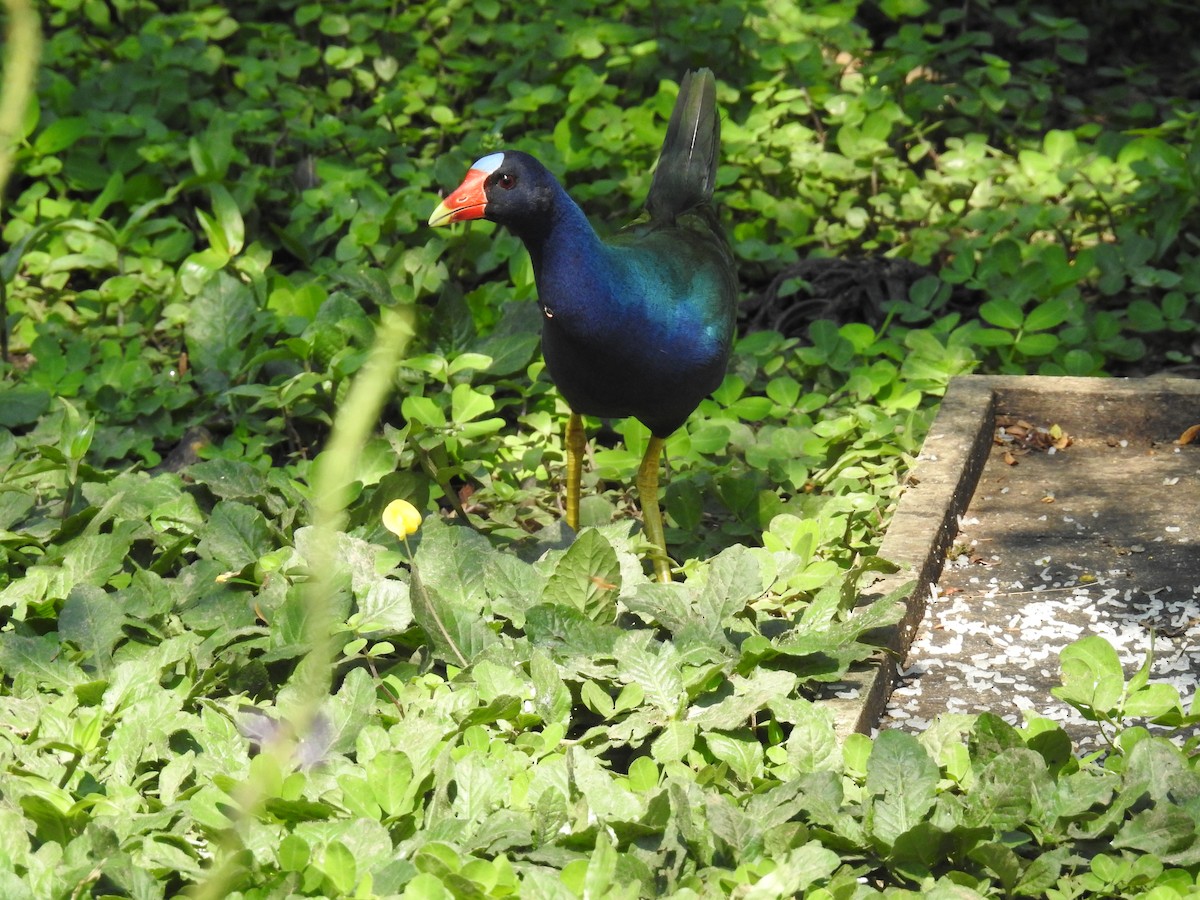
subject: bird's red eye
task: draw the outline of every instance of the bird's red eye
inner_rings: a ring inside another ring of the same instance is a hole
[[[496,177],[495,183],[505,190],[510,190],[516,185],[517,181],[516,177],[509,173],[498,173]]]

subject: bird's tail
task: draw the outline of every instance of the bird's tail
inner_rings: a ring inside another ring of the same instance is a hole
[[[711,200],[718,162],[720,125],[716,107],[715,80],[711,70],[703,68],[685,74],[668,126],[646,204],[653,220],[668,220]]]

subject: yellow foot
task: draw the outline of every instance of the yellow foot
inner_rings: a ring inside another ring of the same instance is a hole
[[[565,437],[566,472],[566,519],[569,526],[576,531],[579,527],[579,513],[582,458],[586,448],[586,436],[581,415],[572,413],[567,422]]]
[[[652,436],[639,468],[637,478],[637,486],[643,517],[644,529],[647,536],[656,547],[653,561],[656,577],[662,583],[672,582],[671,562],[666,549],[664,529],[658,500],[659,470],[659,462],[665,442],[662,438]]]

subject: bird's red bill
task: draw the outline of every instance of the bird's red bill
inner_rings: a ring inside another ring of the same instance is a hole
[[[473,168],[467,172],[463,181],[433,212],[429,220],[429,225],[436,226],[482,218],[485,213],[487,202],[485,191],[485,181],[491,172]]]

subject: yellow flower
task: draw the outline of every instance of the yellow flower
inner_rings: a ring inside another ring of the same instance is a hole
[[[382,515],[383,526],[400,538],[404,538],[418,530],[422,522],[421,515],[417,508],[407,501],[402,499],[396,499],[389,503]]]

